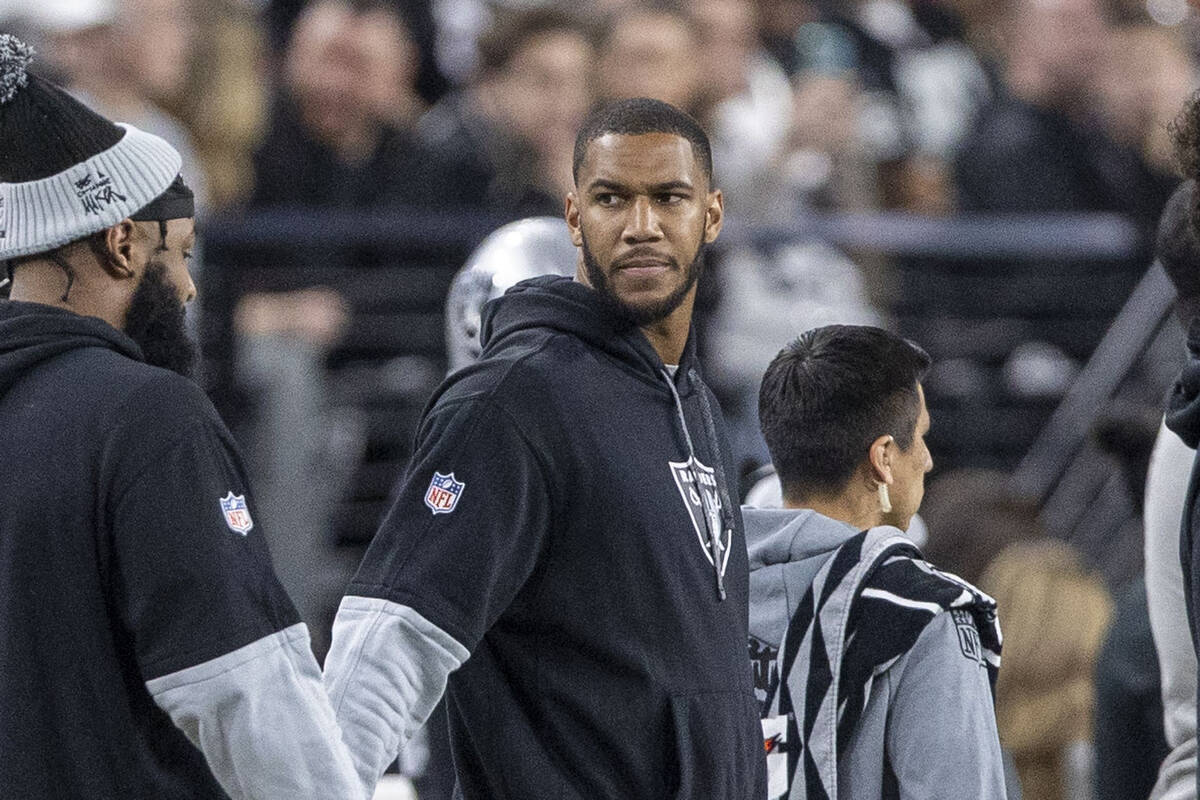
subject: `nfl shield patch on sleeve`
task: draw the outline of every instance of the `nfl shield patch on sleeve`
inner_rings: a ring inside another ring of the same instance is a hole
[[[226,524],[234,532],[244,536],[252,529],[254,524],[250,515],[244,495],[234,495],[231,490],[226,496],[219,501]]]
[[[435,472],[424,498],[425,503],[435,515],[452,512],[455,508],[458,501],[465,487],[465,483],[456,480],[453,472],[447,475]]]

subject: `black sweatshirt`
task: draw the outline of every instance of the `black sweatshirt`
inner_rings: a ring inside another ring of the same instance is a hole
[[[748,565],[741,520],[730,491],[730,455],[715,399],[699,378],[692,341],[673,379],[641,332],[610,315],[592,290],[567,278],[543,277],[524,282],[484,309],[482,360],[450,376],[431,401],[418,433],[416,451],[390,510],[342,604],[326,669],[331,697],[363,780],[371,784],[440,694],[446,673],[452,745],[463,798],[751,798],[765,793],[761,736],[746,650]]]
[[[27,800],[94,798],[207,798],[286,796],[294,800],[351,796],[358,789],[349,757],[341,747],[306,631],[274,574],[233,441],[200,388],[179,375],[145,364],[135,342],[101,320],[34,303],[0,302],[0,797]]]

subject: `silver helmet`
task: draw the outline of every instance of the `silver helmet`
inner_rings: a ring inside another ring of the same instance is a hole
[[[453,280],[448,294],[445,317],[445,333],[449,372],[454,371],[476,360],[482,351],[479,340],[482,308],[486,302],[501,295],[519,281],[546,274],[569,276],[575,275],[577,252],[571,240],[565,221],[555,217],[534,217],[506,224],[488,235],[472,254]]]

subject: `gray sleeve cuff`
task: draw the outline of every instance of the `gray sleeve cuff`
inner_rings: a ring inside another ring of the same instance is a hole
[[[297,800],[366,797],[343,742],[321,680],[320,670],[310,648],[308,631],[301,622],[209,661],[146,682],[150,695],[204,755],[215,777],[234,800]]]
[[[342,599],[333,628],[332,646],[326,661],[326,684],[336,717],[362,783],[369,792],[399,751],[428,717],[445,689],[448,676],[468,659],[469,650],[413,609],[384,599],[349,596]]]

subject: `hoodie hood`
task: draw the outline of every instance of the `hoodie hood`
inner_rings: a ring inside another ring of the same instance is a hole
[[[814,559],[821,562],[834,550],[859,532],[854,526],[824,516],[810,509],[774,509],[747,507],[742,507],[751,572],[777,564],[794,564]],[[813,574],[820,567],[819,563],[813,567]]]
[[[1168,428],[1174,432],[1191,448],[1195,449],[1200,442],[1200,317],[1196,317],[1190,324],[1187,336],[1188,359],[1176,380],[1168,396],[1165,422]]]
[[[84,316],[62,309],[34,303],[0,300],[0,397],[4,396],[10,388],[33,368],[66,352],[85,347],[100,347],[112,350],[139,361],[143,360],[142,350],[132,339],[98,318]]]
[[[577,337],[659,384],[663,362],[637,326],[622,318],[606,305],[595,290],[568,277],[546,275],[519,282],[501,297],[491,301],[483,307],[480,340],[485,354],[525,331],[540,328],[566,333]],[[681,373],[695,361],[694,337],[689,337],[681,362]]]

